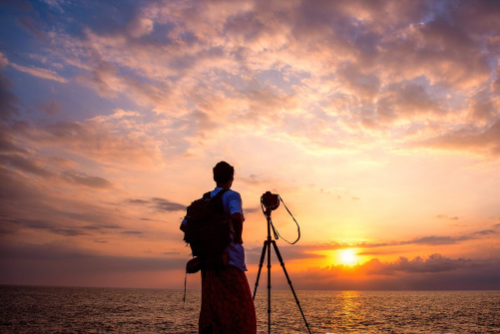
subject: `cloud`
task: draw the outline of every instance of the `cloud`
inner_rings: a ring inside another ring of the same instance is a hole
[[[448,245],[464,243],[470,241],[492,238],[494,238],[500,234],[495,224],[491,229],[473,231],[454,235],[432,235],[413,238],[406,240],[392,240],[376,242],[369,241],[353,242],[346,243],[336,242],[318,244],[298,245],[291,246],[293,249],[292,254],[301,254],[299,258],[305,258],[309,257],[313,258],[318,257],[317,251],[326,251],[352,248],[361,249],[359,254],[370,255],[377,255],[398,253],[397,247],[408,245],[428,245],[432,246],[443,245]],[[285,250],[290,247],[284,246]],[[256,248],[250,251],[257,251]],[[320,257],[324,257],[322,254]]]
[[[469,110],[469,116],[471,121],[479,125],[486,124],[496,119],[500,112],[500,104],[487,90],[478,92],[470,101]]]
[[[114,113],[108,116],[98,116],[91,119],[91,121],[96,121],[103,122],[125,118],[132,117],[136,117],[140,116],[140,113],[132,111],[127,111],[118,108],[114,110]]]
[[[0,138],[0,164],[16,171],[26,172],[44,178],[51,178],[53,181],[58,178],[76,185],[82,185],[86,187],[101,189],[108,189],[113,188],[113,183],[103,178],[95,176],[90,176],[76,170],[64,170],[59,173],[48,166],[57,167],[65,167],[73,165],[72,163],[60,158],[52,157],[46,159],[38,155],[32,150],[29,151],[19,146],[13,137],[12,129],[5,127]]]
[[[458,234],[453,236],[439,236],[433,235],[414,238],[409,240],[390,243],[388,244],[397,245],[407,245],[411,244],[430,245],[441,245],[454,244],[472,240],[475,240],[493,236],[498,235],[499,232],[491,229],[486,230],[481,230]]]
[[[55,72],[51,70],[33,67],[27,67],[11,63],[10,62],[10,66],[22,72],[27,73],[40,78],[57,81],[63,83],[69,82],[66,79],[60,76]]]
[[[61,110],[61,106],[56,100],[52,99],[50,101],[46,102],[42,102],[38,103],[38,107],[47,114],[49,115],[53,115],[59,113]]]
[[[112,208],[100,204],[99,194],[90,191],[95,188],[90,187],[89,191],[92,195],[92,200],[88,201],[82,192],[80,183],[78,191],[69,197],[53,189],[63,189],[73,191],[57,181],[59,173],[46,174],[46,170],[38,171],[35,166],[29,164],[23,168],[31,170],[30,174],[19,173],[17,169],[8,169],[0,165],[0,198],[2,202],[1,229],[0,239],[9,241],[8,235],[16,235],[16,238],[23,236],[29,239],[30,231],[37,231],[37,240],[41,241],[56,236],[79,237],[92,238],[95,234],[104,235],[121,229],[122,224],[134,219],[129,217],[123,217]],[[102,181],[89,178],[92,186],[102,186]],[[30,175],[33,171],[42,178],[34,178]],[[84,178],[83,182],[90,182]],[[21,160],[21,164],[27,162]]]
[[[382,263],[377,260],[372,260],[365,264],[361,265],[363,271],[370,275],[377,274],[393,275],[397,272],[412,273],[433,273],[456,270],[463,267],[470,266],[474,266],[472,260],[446,258],[439,254],[433,254],[425,259],[419,257],[409,260],[405,257],[401,257],[396,261],[392,263]]]
[[[45,3],[51,7],[58,10],[61,13],[65,12],[64,11],[62,7],[62,6],[67,4],[68,2],[65,0],[44,0]]]
[[[9,128],[4,126],[0,125],[0,153],[26,153],[28,152],[17,144]]]
[[[174,202],[161,198],[152,198],[148,200],[136,199],[131,199],[127,200],[128,203],[138,205],[145,206],[149,208],[155,209],[156,211],[165,212],[171,212],[182,211],[186,210],[186,205],[181,204]]]
[[[30,159],[28,159],[21,155],[17,154],[10,154],[8,155],[0,155],[0,162],[8,165],[13,168],[33,174],[38,176],[47,178],[54,176],[54,173],[48,170],[42,166],[38,163]]]
[[[383,262],[374,257],[370,261],[352,266],[338,265],[332,265],[324,267],[310,267],[306,269],[294,270],[291,274],[295,287],[301,289],[367,290],[432,290],[475,289],[498,289],[498,283],[500,263],[499,258],[474,259],[459,258],[455,259],[437,254],[432,254],[426,257],[418,256],[412,259],[403,257],[391,262]],[[288,288],[284,279],[273,281],[273,286],[280,288]],[[256,256],[251,263],[256,264],[258,260]],[[377,255],[378,253],[373,254],[369,251],[368,255]],[[378,255],[387,255],[387,251]]]
[[[154,198],[152,199],[153,207],[160,211],[168,211],[166,212],[173,211],[182,211],[186,209],[186,206],[178,203],[172,202],[162,198]]]
[[[120,233],[123,233],[121,234],[132,235],[143,235],[143,232],[141,231],[124,231]]]
[[[440,149],[455,150],[466,151],[489,155],[493,157],[498,157],[500,154],[500,120],[497,121],[483,129],[480,129],[473,126],[464,127],[460,129],[452,131],[448,133],[419,143],[419,145]]]
[[[435,217],[439,219],[455,220],[459,220],[460,218],[456,216],[439,215],[438,215]]]
[[[104,122],[93,120],[88,120],[84,122],[69,121],[58,122],[42,126],[33,126],[24,122],[19,122],[15,124],[13,128],[17,135],[26,140],[30,140],[32,145],[48,147],[57,147],[65,151],[84,156],[90,159],[96,160],[104,164],[127,166],[135,168],[147,168],[158,165],[161,161],[161,154],[158,148],[158,142],[154,140],[146,134],[136,133],[120,134],[109,124]]]
[[[3,1],[2,5],[11,7],[17,10],[24,11],[29,11],[33,10],[33,8],[29,1],[23,0],[5,0],[7,1]]]
[[[66,171],[62,173],[64,179],[77,184],[92,188],[104,189],[108,189],[113,188],[113,183],[103,178],[94,176],[89,176],[84,173],[73,171]]]
[[[377,75],[372,73],[362,73],[360,68],[356,66],[351,63],[346,63],[339,66],[336,72],[338,78],[349,90],[351,92],[360,97],[361,99],[370,101],[376,96],[377,96],[380,89],[380,81]]]
[[[9,63],[9,62],[6,56],[1,52],[0,53],[0,69],[2,69],[8,65]]]
[[[498,283],[500,263],[497,259],[465,259],[461,258],[455,259],[445,257],[439,254],[432,254],[426,258],[418,257],[410,260],[402,256],[394,262],[382,262],[377,259],[373,259],[368,262],[350,267],[341,265],[318,268],[311,268],[293,274],[294,285],[300,288],[328,289],[333,287],[339,290],[450,290],[473,289],[498,289]],[[273,286],[285,287],[285,283],[281,282]]]
[[[7,78],[0,74],[0,121],[8,121],[14,116],[18,115],[20,110],[18,106],[22,101],[14,94],[10,90],[13,84]]]
[[[73,237],[78,236],[87,235],[87,233],[80,229],[76,228],[70,228],[64,227],[59,224],[54,222],[40,219],[2,219],[2,224],[11,224],[17,228],[25,229],[44,230],[52,233],[69,237]]]
[[[285,261],[299,260],[304,259],[313,259],[326,258],[326,256],[321,254],[316,254],[309,251],[311,247],[303,247],[293,245],[295,246],[281,246],[279,249],[282,256]],[[246,259],[247,263],[252,264],[258,264],[261,256],[262,251],[262,247],[255,247],[246,249]]]
[[[484,25],[479,30],[475,11],[469,12],[470,6],[463,2],[452,5],[447,1],[411,3],[406,1],[396,4],[390,1],[378,1],[376,5],[364,1],[336,2],[295,2],[264,4],[250,0],[238,8],[226,3],[215,6],[209,2],[186,1],[181,4],[150,2],[124,5],[119,11],[124,15],[113,19],[97,13],[94,20],[84,21],[78,33],[61,30],[53,34],[55,48],[59,47],[63,62],[78,69],[77,82],[92,88],[105,99],[129,98],[133,103],[162,115],[181,117],[176,125],[188,140],[182,146],[224,140],[226,123],[230,121],[242,131],[256,128],[264,135],[283,133],[283,139],[316,150],[358,148],[380,140],[382,135],[399,137],[402,132],[409,135],[402,140],[411,140],[413,135],[428,138],[442,135],[460,125],[463,118],[449,110],[458,110],[468,103],[476,112],[468,124],[494,118],[494,107],[485,103],[472,106],[472,89],[494,84],[491,65],[495,53],[483,52],[497,29],[493,24]],[[113,4],[95,4],[89,9],[99,13],[117,9]],[[489,8],[494,12],[495,7],[481,1],[479,12]],[[459,95],[465,98],[459,103],[452,98]]]
[[[43,26],[43,23],[42,23],[38,20],[32,17],[28,16],[22,16],[24,17],[20,17],[17,21],[21,26],[34,35],[38,38],[44,40],[48,39],[47,38],[47,33],[39,26]]]
[[[186,259],[166,255],[155,257],[103,256],[89,250],[76,247],[67,243],[46,243],[42,244],[16,243],[9,243],[0,244],[0,263],[3,269],[0,275],[0,281],[4,284],[12,283],[24,284],[33,282],[29,284],[69,285],[90,286],[88,285],[102,286],[102,280],[91,281],[88,277],[103,277],[120,274],[122,278],[126,277],[130,274],[154,272],[158,273],[178,269],[184,269]],[[31,280],[27,280],[30,276]]]
[[[440,102],[430,97],[425,87],[416,83],[407,82],[393,84],[385,88],[383,93],[378,98],[376,110],[377,120],[386,123],[393,122],[400,118],[409,119],[428,114],[444,114],[446,111],[441,108]]]

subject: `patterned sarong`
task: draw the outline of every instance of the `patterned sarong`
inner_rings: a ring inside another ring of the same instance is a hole
[[[256,334],[256,318],[255,309],[248,281],[245,273],[236,267],[230,266],[222,270],[202,270],[202,303],[199,322],[199,334],[223,334],[227,333]]]

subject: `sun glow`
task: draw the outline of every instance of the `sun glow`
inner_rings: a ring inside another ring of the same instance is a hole
[[[339,261],[341,264],[348,265],[354,265],[356,262],[357,261],[356,252],[354,249],[347,249],[339,251],[338,255]]]

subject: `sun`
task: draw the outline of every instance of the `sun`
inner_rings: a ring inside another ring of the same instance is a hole
[[[357,259],[356,255],[356,251],[353,249],[346,249],[339,251],[339,255],[338,253],[339,259],[341,264],[347,265],[351,265],[355,264]]]

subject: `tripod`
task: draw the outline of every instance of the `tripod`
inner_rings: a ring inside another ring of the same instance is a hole
[[[311,332],[308,324],[299,302],[298,298],[295,292],[288,274],[282,257],[275,240],[272,239],[271,234],[271,227],[276,238],[277,234],[272,222],[271,217],[271,213],[272,209],[266,208],[264,214],[267,220],[267,238],[264,242],[262,251],[253,296],[254,301],[255,299],[261,272],[265,256],[267,251],[268,284],[267,286],[268,292],[267,296],[268,302],[268,333],[271,333],[271,244],[275,251],[282,268],[286,277],[288,283],[294,296],[296,302],[306,326],[309,334],[311,334]]]

